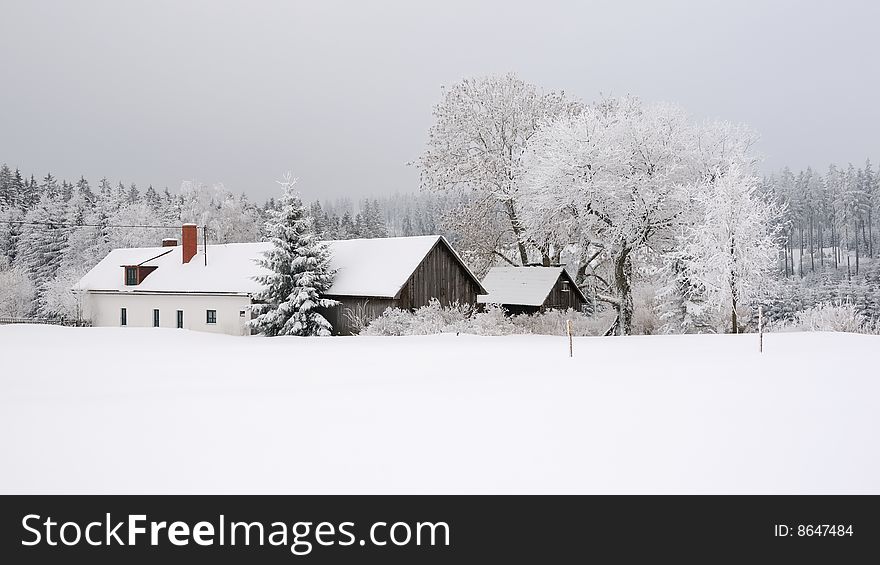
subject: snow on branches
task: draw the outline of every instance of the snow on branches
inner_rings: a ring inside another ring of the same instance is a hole
[[[547,258],[547,250],[542,248],[543,241],[530,241],[525,235],[519,219],[519,185],[517,181],[518,163],[527,142],[544,122],[580,111],[581,105],[556,92],[545,92],[511,74],[466,79],[443,91],[443,100],[434,108],[435,123],[430,127],[427,147],[417,163],[421,171],[421,187],[426,190],[443,191],[460,191],[471,196],[469,204],[454,214],[464,252],[480,250],[486,256],[505,256],[506,248],[516,248],[515,254],[520,264],[529,263],[529,249],[540,251],[543,258]]]
[[[676,244],[668,256],[679,267],[674,277],[689,281],[687,299],[703,300],[717,310],[728,313],[732,333],[739,333],[738,308],[753,303],[768,295],[772,287],[779,254],[780,241],[776,226],[783,209],[757,191],[761,180],[734,163],[726,169],[717,169],[712,178],[685,187],[689,202],[695,214],[695,220],[683,225],[676,238]]]
[[[725,123],[696,124],[678,107],[666,104],[647,104],[633,97],[608,100],[586,108],[579,114],[558,119],[538,130],[529,142],[521,163],[518,214],[527,237],[548,238],[557,246],[576,244],[585,247],[594,241],[607,254],[610,264],[612,295],[605,298],[618,310],[617,333],[629,334],[632,327],[634,262],[652,260],[666,261],[681,260],[682,255],[674,253],[682,229],[704,223],[706,210],[694,204],[701,202],[690,187],[697,184],[714,188],[714,184],[731,165],[752,167],[756,160],[752,153],[754,135],[746,128]],[[735,184],[724,188],[747,191],[741,198],[749,201],[755,197],[750,185]]]

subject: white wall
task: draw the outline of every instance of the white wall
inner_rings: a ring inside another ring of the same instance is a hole
[[[127,308],[127,327],[153,327],[153,310],[158,308],[160,312],[160,327],[177,328],[177,310],[184,310],[184,329],[234,335],[248,335],[249,332],[245,325],[251,314],[246,309],[251,303],[249,297],[221,295],[209,296],[180,294],[176,295],[167,294],[99,293],[89,293],[86,308],[86,316],[91,319],[93,326],[120,327],[120,308]],[[216,324],[206,324],[206,313],[209,309],[217,311]],[[240,311],[245,311],[244,317],[240,316]]]

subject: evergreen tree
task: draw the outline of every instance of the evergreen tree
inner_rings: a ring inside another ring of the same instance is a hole
[[[403,221],[402,228],[402,236],[410,236],[414,235],[413,228],[410,216],[406,215]]]
[[[24,209],[24,204],[23,200],[25,196],[24,192],[25,182],[21,174],[20,170],[16,169],[13,175],[11,191],[13,200],[12,204],[22,210]]]
[[[144,199],[148,206],[155,212],[161,214],[162,212],[161,199],[159,195],[151,185],[149,185],[144,195]]]
[[[321,336],[330,335],[332,326],[317,309],[334,307],[339,303],[321,296],[330,288],[334,274],[329,267],[329,251],[318,239],[314,231],[312,218],[308,216],[300,199],[294,192],[294,182],[288,174],[281,183],[284,190],[278,210],[270,210],[266,228],[273,246],[259,264],[272,272],[255,278],[265,288],[254,297],[258,303],[253,310],[259,315],[248,323],[254,329],[267,336],[289,335],[300,336]]]
[[[13,174],[9,167],[4,163],[0,169],[0,208],[9,208],[15,205],[15,195],[13,191]]]
[[[342,216],[340,220],[337,236],[338,239],[350,239],[358,237],[355,223],[347,210]]]
[[[140,199],[140,195],[139,191],[134,183],[132,183],[128,191],[126,201],[131,204],[132,203],[137,203]]]
[[[22,231],[17,240],[16,261],[22,261],[36,287],[36,311],[45,316],[43,297],[46,289],[52,282],[60,265],[67,243],[67,230],[60,225],[64,222],[64,207],[60,197],[53,197],[47,191],[35,207],[27,213],[24,220],[31,223],[22,225]]]
[[[40,193],[38,184],[33,175],[30,178],[22,183],[20,192],[22,196],[19,201],[19,207],[25,212],[34,207],[40,198]]]
[[[96,200],[96,195],[92,191],[88,182],[84,177],[80,177],[82,178],[76,183],[76,190],[77,192],[84,202],[88,203],[89,207],[94,207]]]
[[[47,194],[51,198],[56,198],[60,196],[60,190],[56,179],[51,173],[47,173],[39,187],[39,194],[37,198],[38,200]]]

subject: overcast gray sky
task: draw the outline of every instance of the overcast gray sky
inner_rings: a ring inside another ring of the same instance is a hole
[[[697,116],[747,122],[761,133],[766,171],[788,164],[794,168],[880,159],[880,1],[577,2],[443,1],[422,2],[116,1],[53,2],[0,0],[0,161],[40,175],[50,170],[58,177],[120,180],[176,189],[184,178],[222,184],[261,200],[278,191],[273,181],[288,169],[301,179],[299,187],[307,198],[365,195],[417,189],[418,173],[406,164],[421,152],[441,86],[471,75],[511,71],[548,89],[562,89],[586,101],[605,95],[637,94],[645,99],[676,102]]]

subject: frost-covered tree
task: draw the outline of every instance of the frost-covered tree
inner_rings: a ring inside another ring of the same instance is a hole
[[[528,232],[550,237],[562,244],[577,236],[581,245],[598,239],[610,256],[614,296],[605,296],[604,300],[613,303],[618,312],[617,333],[630,334],[633,314],[633,260],[638,253],[663,247],[688,209],[682,185],[694,171],[685,164],[693,153],[695,137],[684,113],[676,107],[665,105],[647,105],[634,98],[623,98],[587,108],[580,115],[555,121],[539,131],[532,140],[523,164],[525,173],[521,215]]]
[[[45,291],[56,275],[67,246],[68,229],[64,228],[65,210],[64,204],[59,195],[53,196],[47,190],[35,206],[25,215],[20,234],[16,241],[16,262],[27,268],[30,278],[36,286],[36,295],[35,310],[45,316],[43,297]]]
[[[9,266],[5,259],[0,258],[0,316],[19,317],[27,316],[32,311],[35,294],[35,287],[24,267],[18,266]]]
[[[678,228],[693,221],[694,210],[684,187],[688,184],[712,179],[715,170],[733,163],[750,167],[756,161],[752,150],[756,136],[747,128],[723,122],[695,123],[678,107],[667,104],[647,104],[633,96],[610,100],[585,108],[579,115],[558,119],[542,127],[530,141],[522,161],[521,218],[527,234],[534,239],[543,238],[560,247],[574,247],[580,250],[580,268],[599,260],[608,262],[607,279],[597,276],[609,290],[597,293],[598,298],[613,305],[619,314],[614,330],[622,335],[631,333],[634,307],[633,284],[640,266],[644,275],[656,271],[656,263],[668,261],[667,253],[674,245]]]
[[[688,186],[689,202],[696,212],[696,221],[682,226],[672,256],[681,267],[680,272],[685,274],[697,299],[704,299],[706,305],[722,313],[727,312],[732,333],[739,332],[738,310],[767,296],[773,285],[778,256],[779,240],[774,226],[782,211],[779,206],[761,195],[758,190],[761,181],[752,172],[744,170],[734,164],[723,170],[718,170],[713,179]]]
[[[254,312],[258,315],[248,323],[253,329],[267,336],[291,335],[296,336],[321,336],[330,335],[332,327],[318,309],[335,307],[338,302],[321,296],[331,287],[334,273],[329,266],[330,255],[325,245],[319,241],[315,233],[312,220],[294,189],[295,182],[288,173],[282,182],[283,193],[278,210],[270,210],[266,230],[273,246],[258,263],[271,272],[255,278],[264,288],[255,297]]]
[[[256,207],[243,195],[237,196],[225,189],[221,183],[210,186],[194,181],[184,181],[181,186],[179,199],[170,197],[168,210],[165,215],[166,221],[178,221],[189,222],[208,227],[209,238],[216,243],[259,241],[260,214]]]
[[[577,113],[582,105],[569,99],[563,93],[545,92],[511,74],[466,79],[443,91],[442,101],[434,108],[435,123],[430,127],[427,147],[417,163],[421,170],[421,189],[445,192],[462,192],[471,196],[459,210],[448,218],[453,220],[464,252],[480,249],[505,257],[507,248],[514,248],[520,265],[529,263],[529,249],[542,249],[542,241],[530,241],[519,219],[519,203],[518,164],[526,144],[543,122],[562,116]]]

